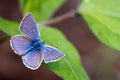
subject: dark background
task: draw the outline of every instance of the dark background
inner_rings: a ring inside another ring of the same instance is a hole
[[[119,64],[120,57],[120,53],[117,51],[101,43],[94,35],[90,30],[88,26],[82,16],[74,18],[64,20],[64,21],[51,25],[61,30],[66,36],[75,46],[79,52],[81,56],[81,60],[84,67],[87,72],[87,73],[91,79],[92,80],[120,80],[120,62]],[[34,71],[27,69],[23,64],[21,58],[12,51],[9,45],[9,38],[0,43],[0,80],[63,80],[45,67],[43,66],[41,66],[38,70]],[[15,21],[19,21],[22,19],[22,15],[21,11],[19,7],[18,0],[0,0],[0,16],[2,16],[4,18]],[[77,7],[77,5],[81,2],[78,0],[67,0],[67,2],[55,13],[53,17],[56,17],[70,11],[70,10],[78,8]],[[5,34],[2,32],[0,32],[0,38],[4,36]]]

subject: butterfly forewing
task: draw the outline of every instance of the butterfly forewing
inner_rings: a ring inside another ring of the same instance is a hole
[[[34,69],[38,69],[42,62],[43,58],[41,53],[39,52],[41,51],[35,50],[32,51],[23,56],[22,57],[23,62],[25,65],[27,67],[34,70]]]
[[[44,58],[45,63],[52,62],[56,61],[60,59],[64,56],[63,52],[62,52],[59,50],[53,47],[48,45],[44,45],[42,49],[41,50],[42,53]]]
[[[40,37],[37,27],[36,22],[33,16],[31,15],[33,14],[28,14],[28,15],[24,17],[22,21],[21,20],[20,30],[29,37],[34,40],[38,40]]]
[[[15,53],[19,55],[21,55],[25,54],[26,51],[31,47],[32,41],[31,39],[26,36],[17,35],[17,36],[12,37],[10,41],[11,46]]]

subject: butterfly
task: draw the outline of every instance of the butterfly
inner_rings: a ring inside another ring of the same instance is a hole
[[[43,60],[44,60],[45,63],[52,62],[59,60],[64,56],[65,56],[64,53],[56,48],[49,45],[44,44],[44,42],[40,40],[40,36],[37,26],[36,22],[34,18],[31,13],[27,14],[22,20],[20,26],[20,31],[23,33],[12,37],[10,41],[10,44],[14,52],[18,55],[22,56],[22,59],[23,63],[26,67],[31,69],[34,70],[39,68]],[[51,37],[52,39],[52,36]]]

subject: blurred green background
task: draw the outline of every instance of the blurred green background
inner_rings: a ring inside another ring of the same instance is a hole
[[[54,24],[50,25],[60,30],[65,34],[69,41],[70,40],[72,42],[80,53],[81,57],[81,60],[84,67],[91,80],[120,80],[120,66],[119,59],[120,61],[120,56],[119,52],[101,43],[93,34],[88,27],[88,26],[82,16],[74,18],[64,20],[64,21]],[[28,70],[22,63],[21,58],[15,54],[13,54],[13,52],[10,47],[9,44],[9,39],[11,38],[7,38],[7,39],[1,42],[0,45],[0,80],[42,80],[63,80],[45,67],[43,66],[41,66],[41,68],[35,71]],[[22,18],[22,14],[19,5],[18,0],[0,0],[0,16],[2,16],[4,18],[15,21],[20,21]],[[53,18],[61,15],[73,9],[77,9],[78,4],[82,1],[80,0],[67,0],[62,6],[59,10],[57,10],[55,14],[51,17]],[[0,38],[4,37],[5,33],[4,34],[1,30],[0,34]]]

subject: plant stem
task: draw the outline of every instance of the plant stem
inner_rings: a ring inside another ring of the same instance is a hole
[[[77,16],[80,16],[78,12],[77,14],[77,12],[72,10],[73,11],[71,11],[60,16],[52,19],[50,19],[47,21],[42,22],[38,22],[39,25],[44,25],[45,26],[46,25],[50,25],[61,22],[62,21],[66,19],[73,18]]]

